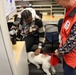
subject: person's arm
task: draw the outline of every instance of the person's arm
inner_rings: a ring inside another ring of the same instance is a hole
[[[42,48],[44,43],[45,43],[45,29],[41,20],[39,19],[36,20],[36,26],[37,24],[39,28],[38,29],[39,36],[39,40],[38,49],[34,52],[38,52],[36,53],[39,54]]]
[[[38,48],[42,48],[44,43],[45,43],[45,29],[41,20],[40,19],[38,25],[39,23],[39,30],[38,28],[39,36],[39,41]]]
[[[63,46],[58,48],[58,52],[61,54],[66,54],[70,52],[76,48],[76,23],[75,23],[72,28],[69,36],[66,42]]]

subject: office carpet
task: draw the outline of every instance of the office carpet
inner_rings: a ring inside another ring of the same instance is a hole
[[[31,64],[29,64],[29,75],[46,75],[42,69],[43,68],[37,69],[35,65]],[[55,65],[56,73],[55,75],[63,75],[63,69],[62,64],[58,64],[56,67]],[[76,75],[76,71],[75,70],[75,75]],[[51,68],[50,71],[51,73]],[[40,66],[41,68],[41,65]],[[52,75],[53,75],[53,74],[52,73]]]
[[[37,69],[35,65],[31,64],[29,64],[29,75],[46,75],[42,69],[43,68]],[[62,64],[58,64],[55,68],[57,72],[56,73],[55,75],[63,75],[63,73]],[[51,73],[51,68],[50,71]]]

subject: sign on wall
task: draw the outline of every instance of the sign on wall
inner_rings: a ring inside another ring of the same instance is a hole
[[[4,8],[6,16],[7,16],[16,9],[15,5],[15,1],[13,0],[3,0]]]

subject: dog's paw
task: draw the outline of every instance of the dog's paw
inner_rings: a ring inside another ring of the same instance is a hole
[[[56,70],[53,70],[52,73],[54,75],[56,74]]]
[[[46,74],[49,75],[51,75],[51,73]]]

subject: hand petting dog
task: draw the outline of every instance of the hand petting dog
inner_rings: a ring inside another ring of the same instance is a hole
[[[41,51],[41,49],[39,47],[34,53],[35,55],[39,55]]]

